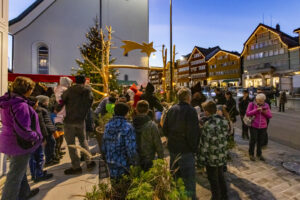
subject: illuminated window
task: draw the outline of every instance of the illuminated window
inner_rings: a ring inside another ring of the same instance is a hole
[[[274,49],[274,54],[275,56],[278,55],[279,52],[277,48],[275,51]]]
[[[279,54],[284,54],[284,49],[282,47],[279,51]]]
[[[49,74],[49,51],[48,47],[44,46],[40,46],[38,49],[38,73],[41,74]]]
[[[269,56],[273,56],[273,50],[270,50],[269,52]]]

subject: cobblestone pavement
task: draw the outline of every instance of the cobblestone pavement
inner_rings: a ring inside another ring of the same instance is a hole
[[[298,151],[271,141],[270,140],[267,148],[263,150],[263,154],[266,159],[266,162],[259,161],[253,162],[249,160],[248,153],[248,141],[242,140],[238,134],[235,138],[237,145],[230,153],[232,161],[228,163],[228,171],[226,175],[229,191],[229,199],[234,200],[244,199],[247,200],[271,200],[275,199],[282,200],[300,200],[300,176],[289,171],[282,167],[282,163],[287,162],[295,162],[300,164],[300,151]],[[200,173],[197,174],[197,197],[202,200],[203,199],[207,200],[211,198],[211,194],[209,190],[209,184],[205,175],[199,175]]]

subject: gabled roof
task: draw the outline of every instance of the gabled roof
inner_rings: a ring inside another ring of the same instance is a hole
[[[210,62],[208,61],[211,59],[218,54],[218,53],[223,52],[234,55],[234,56],[239,57],[242,55],[236,51],[230,51],[219,49],[217,50],[219,51],[214,52],[211,56],[210,54],[210,58],[206,61]]]
[[[249,37],[244,44],[244,48],[242,53],[243,55],[246,46],[248,42],[257,31],[259,28],[263,27],[278,35],[280,38],[281,42],[287,46],[287,48],[292,48],[300,45],[298,39],[289,35],[285,33],[280,30],[278,30],[274,28],[261,23],[260,23]],[[296,28],[295,32],[297,30]]]
[[[195,46],[191,54],[189,54],[189,59],[187,60],[190,60],[192,55],[196,48],[205,58],[205,60],[211,59],[210,58],[211,56],[221,48],[218,46],[206,48],[202,48],[202,47]]]
[[[296,33],[300,32],[300,28],[296,29],[293,31]],[[298,37],[297,36],[297,38],[298,38]]]
[[[9,21],[9,24],[10,26],[20,21],[24,18],[39,5],[45,0],[36,0],[34,3],[25,10],[17,17]]]

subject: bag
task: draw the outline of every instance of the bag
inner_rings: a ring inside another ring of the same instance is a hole
[[[256,116],[248,117],[246,114],[243,119],[243,120],[245,124],[246,125],[250,127],[251,126],[253,121],[255,117]]]
[[[32,148],[35,144],[34,142],[30,141],[28,141],[24,139],[20,136],[19,136],[15,130],[13,130],[14,135],[16,136],[18,146],[25,150]],[[22,126],[17,119],[16,120],[15,113],[13,111],[12,106],[10,106],[10,111],[13,117],[13,119],[16,123],[19,128],[24,130],[26,131]],[[31,120],[31,126],[32,130],[33,130],[37,129],[35,127],[35,120],[34,116]]]

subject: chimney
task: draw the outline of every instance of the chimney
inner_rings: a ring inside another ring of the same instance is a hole
[[[296,29],[295,28],[294,33],[296,33],[298,34],[299,42],[298,40],[299,44],[298,44],[300,47],[300,28]]]
[[[276,24],[276,30],[279,31],[280,31],[280,25],[278,24]]]

